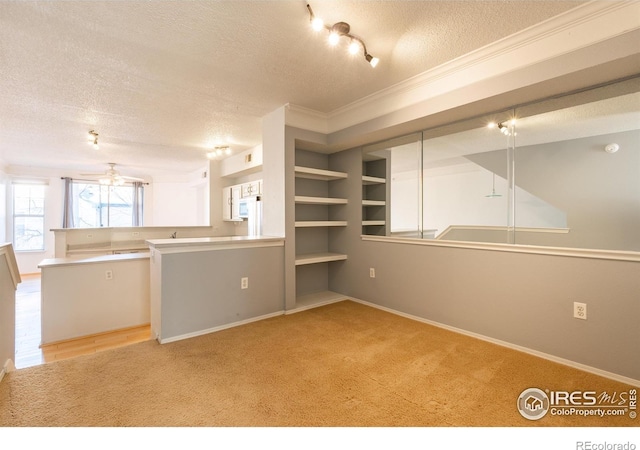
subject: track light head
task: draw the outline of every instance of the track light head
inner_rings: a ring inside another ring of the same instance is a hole
[[[359,45],[356,40],[352,40],[348,48],[350,54],[355,55],[359,50]]]
[[[376,67],[379,62],[378,58],[374,57],[367,52],[365,43],[359,38],[351,34],[350,33],[350,25],[345,22],[338,22],[330,26],[324,24],[321,18],[316,17],[310,5],[306,4],[310,17],[310,22],[312,27],[315,31],[319,31],[323,28],[329,31],[329,36],[328,41],[331,46],[336,46],[339,42],[341,37],[345,37],[350,38],[349,53],[356,54],[360,45],[363,48],[366,61],[373,67]]]
[[[365,58],[370,65],[374,68],[378,65],[379,61],[379,59],[367,53],[365,56]]]
[[[319,31],[323,29],[324,27],[324,23],[322,19],[318,18],[314,18],[311,20],[311,24],[312,28],[316,31]]]
[[[498,129],[503,135],[508,136],[515,136],[518,134],[514,131],[513,127],[514,127],[516,123],[516,119],[511,119],[506,125],[505,122],[501,122],[497,124]],[[493,128],[493,126],[489,126],[489,128]]]

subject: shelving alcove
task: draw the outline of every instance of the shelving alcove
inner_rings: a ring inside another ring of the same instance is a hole
[[[347,227],[346,212],[348,199],[340,194],[348,177],[346,172],[331,170],[331,156],[306,150],[297,149],[295,161],[295,222],[296,310],[319,306],[343,299],[343,295],[330,291],[328,285],[329,265],[348,259],[346,254],[332,250],[333,234]]]
[[[387,204],[387,161],[385,158],[368,161],[363,162],[362,189],[362,234],[367,235],[385,235],[387,230],[388,217]]]

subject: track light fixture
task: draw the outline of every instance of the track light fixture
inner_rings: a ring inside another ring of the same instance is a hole
[[[93,146],[95,150],[98,150],[99,149],[98,140],[98,133],[93,130],[92,130],[90,131],[89,132],[89,137],[90,141]]]
[[[488,123],[488,128],[493,128],[497,127],[500,132],[506,136],[517,135],[517,134],[513,129],[516,123],[516,119],[512,119],[507,122],[501,122],[497,124],[494,122]]]
[[[368,53],[365,43],[359,38],[350,33],[350,25],[345,22],[338,22],[330,26],[324,24],[322,20],[314,15],[313,11],[310,5],[306,5],[310,15],[310,22],[312,27],[315,31],[319,31],[325,29],[329,31],[329,36],[328,40],[330,45],[334,46],[338,44],[341,37],[345,37],[351,41],[348,48],[349,53],[356,54],[361,47],[365,58],[365,59],[372,67],[376,67],[380,60]]]
[[[231,155],[232,151],[229,146],[216,146],[215,148],[207,153],[207,157],[210,159],[214,159],[219,157]]]

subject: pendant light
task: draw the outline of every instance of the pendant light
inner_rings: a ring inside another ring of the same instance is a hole
[[[502,197],[502,195],[495,192],[495,173],[493,173],[492,190],[493,191],[489,194],[485,195],[486,198],[497,198]]]

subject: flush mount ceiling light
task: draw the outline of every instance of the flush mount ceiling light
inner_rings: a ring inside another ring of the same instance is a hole
[[[605,151],[610,154],[616,153],[620,148],[620,146],[616,143],[612,143],[605,146]]]
[[[329,31],[329,44],[333,46],[337,45],[342,37],[346,38],[350,41],[348,49],[350,54],[357,54],[360,49],[362,49],[365,59],[372,67],[376,67],[380,60],[368,53],[365,43],[359,38],[350,33],[350,25],[345,22],[338,22],[330,26],[324,24],[323,20],[315,16],[311,7],[309,4],[306,5],[310,15],[310,22],[312,27],[315,31],[319,31],[325,29]]]
[[[210,159],[214,159],[219,157],[231,155],[232,151],[229,146],[217,146],[212,150],[207,153],[207,157]]]
[[[93,130],[89,131],[89,138],[90,142],[93,146],[95,150],[98,150],[99,149],[98,140],[98,133],[94,131],[96,130]]]

